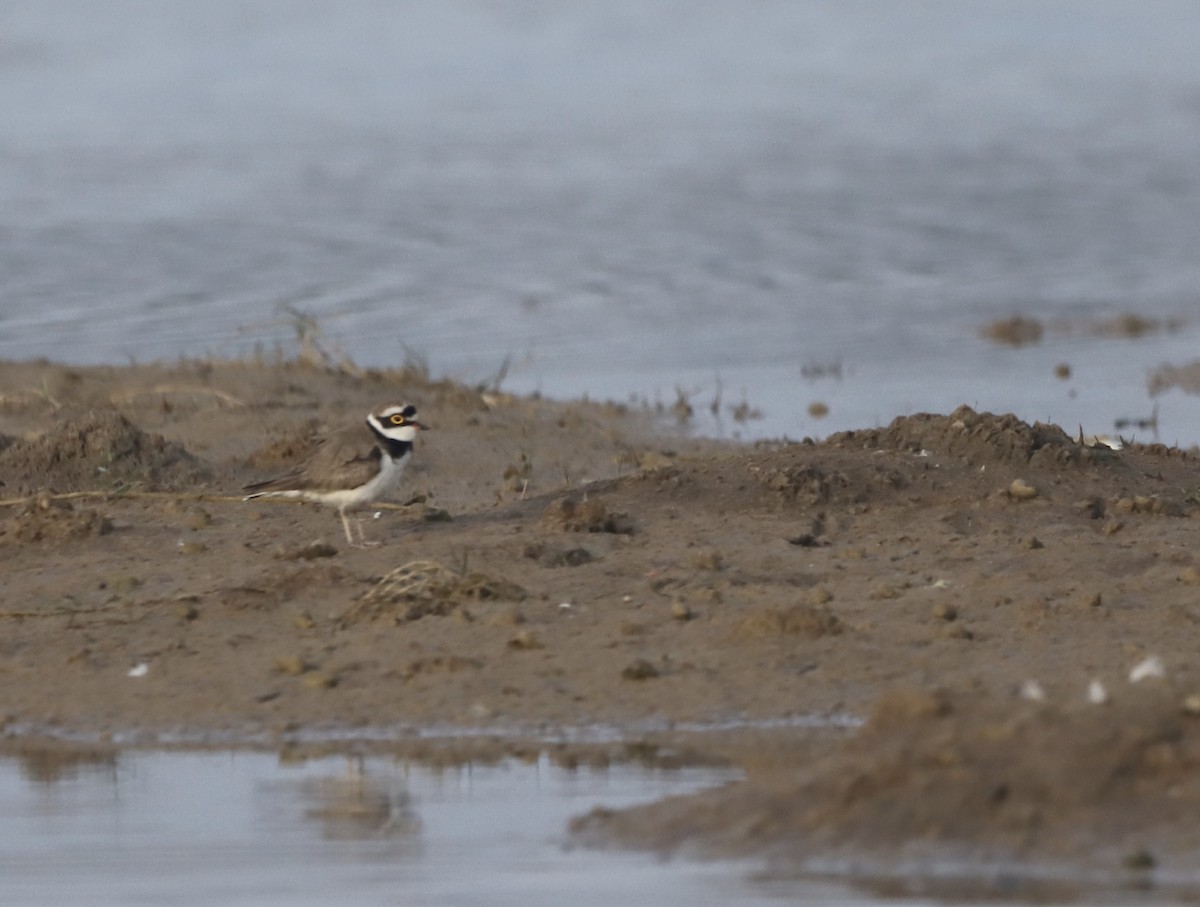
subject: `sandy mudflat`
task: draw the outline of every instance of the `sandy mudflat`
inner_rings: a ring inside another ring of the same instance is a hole
[[[298,364],[210,363],[78,369],[43,363],[0,363],[0,683],[0,722],[14,747],[47,738],[279,742],[330,733],[403,739],[415,728],[505,730],[524,740],[595,726],[738,763],[748,780],[718,791],[579,822],[582,838],[715,854],[769,855],[777,866],[811,866],[815,855],[901,867],[951,855],[972,865],[1016,860],[1163,878],[1193,870],[1200,818],[1200,689],[1200,467],[1177,449],[1081,446],[1058,429],[962,409],[808,443],[745,446],[683,437],[653,415],[615,406],[512,398],[404,372],[349,373]],[[412,400],[428,425],[397,503],[365,526],[377,549],[348,549],[337,516],[315,506],[239,500],[241,485],[282,472],[304,454],[317,430],[352,423],[383,402]],[[774,729],[703,735],[670,728],[728,722],[779,723]],[[861,730],[791,727],[819,717],[869,719]],[[1130,683],[1130,671],[1153,655],[1166,675]]]

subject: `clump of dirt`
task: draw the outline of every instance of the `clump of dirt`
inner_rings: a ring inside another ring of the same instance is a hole
[[[758,481],[783,502],[803,506],[817,506],[832,503],[861,503],[881,492],[885,495],[906,488],[909,480],[898,471],[869,464],[866,469],[831,470],[811,462],[798,462],[780,466],[760,465],[755,475]],[[801,457],[807,457],[811,452],[802,445],[791,448]]]
[[[49,487],[58,492],[105,489],[134,484],[156,489],[173,489],[194,486],[210,477],[210,470],[179,443],[167,441],[159,435],[141,431],[118,412],[110,410],[95,410],[61,422],[40,437],[27,441],[17,441],[0,452],[0,470],[9,486],[28,491]]]
[[[785,608],[764,608],[751,613],[741,621],[735,632],[736,637],[747,639],[760,639],[783,636],[793,636],[805,639],[816,639],[829,635],[839,635],[847,629],[846,624],[824,605],[801,604]]]
[[[789,500],[812,505],[828,503],[839,492],[845,492],[852,484],[848,477],[840,473],[830,474],[816,466],[811,464],[800,464],[758,473],[759,480],[770,490]]]
[[[536,561],[539,565],[550,568],[582,566],[597,560],[588,549],[581,547],[574,547],[565,549],[540,543],[525,545],[522,553],[525,558]]]
[[[633,534],[633,525],[627,515],[622,513],[610,513],[602,502],[594,497],[581,500],[568,497],[556,501],[546,508],[542,516],[542,525],[570,532]]]
[[[56,543],[104,535],[112,531],[112,523],[103,515],[92,509],[75,510],[68,502],[54,500],[45,495],[40,497],[24,507],[8,520],[0,524],[0,544],[22,544]]]
[[[959,458],[968,464],[1055,467],[1119,463],[1119,454],[1101,443],[1091,446],[1073,441],[1059,426],[1043,423],[1027,424],[1012,414],[978,413],[964,405],[948,415],[922,413],[896,418],[887,428],[841,432],[830,437],[828,443],[835,446],[917,453],[924,451]]]
[[[505,601],[523,601],[528,594],[520,585],[478,572],[458,573],[436,561],[413,561],[389,572],[341,616],[342,623],[389,616],[398,623],[417,620],[425,616],[443,616],[470,602]]]

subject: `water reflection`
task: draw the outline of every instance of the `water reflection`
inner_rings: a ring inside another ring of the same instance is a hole
[[[599,806],[613,808],[722,783],[733,775],[728,769],[709,767],[660,767],[603,761],[577,769],[540,754],[527,760],[422,762],[386,756],[324,756],[306,759],[262,753],[73,750],[61,746],[0,756],[0,904],[84,905],[148,903],[195,904],[505,904],[571,903],[752,904],[775,900],[746,880],[743,868],[660,861],[648,856],[563,848],[569,818]]]
[[[96,774],[115,779],[117,756],[115,751],[104,749],[86,749],[60,746],[50,747],[39,746],[14,753],[12,757],[19,765],[22,776],[30,781],[49,784],[57,781],[77,779],[82,774]]]
[[[287,783],[293,785],[297,800],[305,804],[304,817],[320,826],[323,837],[330,840],[415,837],[420,832],[420,823],[406,787],[398,786],[395,778],[368,775],[365,758],[356,756],[347,759],[344,773],[304,779]]]

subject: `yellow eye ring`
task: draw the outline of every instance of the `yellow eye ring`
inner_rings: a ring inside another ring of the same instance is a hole
[[[391,423],[395,425],[401,425],[405,424],[406,420],[404,416],[400,414],[394,414],[390,418]]]

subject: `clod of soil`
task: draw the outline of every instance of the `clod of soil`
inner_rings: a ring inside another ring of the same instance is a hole
[[[848,628],[826,605],[801,604],[785,608],[763,608],[752,613],[743,619],[736,630],[736,635],[741,638],[756,639],[784,636],[794,636],[806,639],[817,639],[827,635],[841,634]]]
[[[543,512],[542,525],[571,532],[631,534],[633,530],[632,524],[626,514],[610,513],[602,502],[594,497],[580,500],[568,497],[554,502]]]
[[[43,496],[24,507],[13,516],[0,522],[0,544],[16,544],[25,545],[45,543],[59,543],[70,540],[78,540],[107,534],[112,531],[112,524],[108,518],[93,509],[76,510],[68,502],[51,500],[48,496]]]

